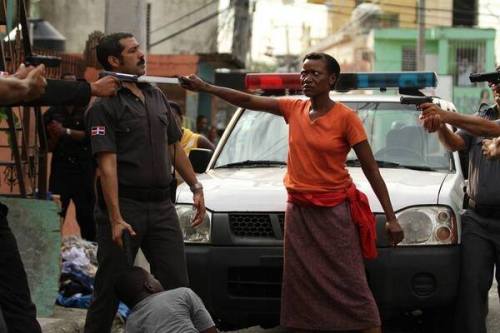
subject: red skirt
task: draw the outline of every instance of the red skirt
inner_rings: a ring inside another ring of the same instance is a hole
[[[285,232],[283,286],[281,304],[281,325],[288,328],[297,329],[332,331],[358,330],[381,326],[378,309],[367,283],[365,268],[360,245],[358,228],[352,221],[347,201],[334,207],[302,206],[288,202],[285,217]]]

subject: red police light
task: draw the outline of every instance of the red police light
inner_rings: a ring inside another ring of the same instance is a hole
[[[300,73],[248,73],[245,78],[245,85],[246,89],[251,90],[280,90],[284,89],[297,90],[301,90],[302,88],[300,82]]]

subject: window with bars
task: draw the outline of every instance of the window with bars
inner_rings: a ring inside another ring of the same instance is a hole
[[[402,52],[402,70],[405,71],[415,71],[416,69],[416,51],[414,47],[403,47]]]
[[[453,74],[455,85],[460,86],[473,86],[477,85],[470,82],[469,77],[470,73],[478,72],[482,72],[485,70],[484,66],[486,62],[486,41],[457,41],[450,44],[450,54],[449,71],[452,76]]]

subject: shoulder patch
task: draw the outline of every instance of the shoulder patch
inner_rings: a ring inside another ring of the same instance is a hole
[[[106,130],[105,126],[96,126],[91,128],[91,136],[104,136],[106,131]]]

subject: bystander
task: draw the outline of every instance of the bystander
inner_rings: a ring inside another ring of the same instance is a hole
[[[131,310],[126,322],[125,333],[153,333],[196,332],[213,333],[217,332],[214,323],[200,298],[189,288],[181,288],[165,291],[161,283],[145,270],[139,267],[132,267],[117,278],[115,289],[118,298],[128,306]]]
[[[95,241],[96,229],[93,213],[94,203],[93,172],[92,157],[89,138],[85,131],[84,121],[86,106],[66,105],[68,106],[52,106],[44,115],[44,122],[47,129],[49,148],[52,152],[51,169],[49,181],[49,190],[54,194],[60,194],[62,206],[60,215],[65,219],[70,202],[74,202],[76,213],[76,218],[79,225],[82,238],[91,241]],[[66,73],[62,75],[62,80],[76,81],[76,76],[71,73]]]

